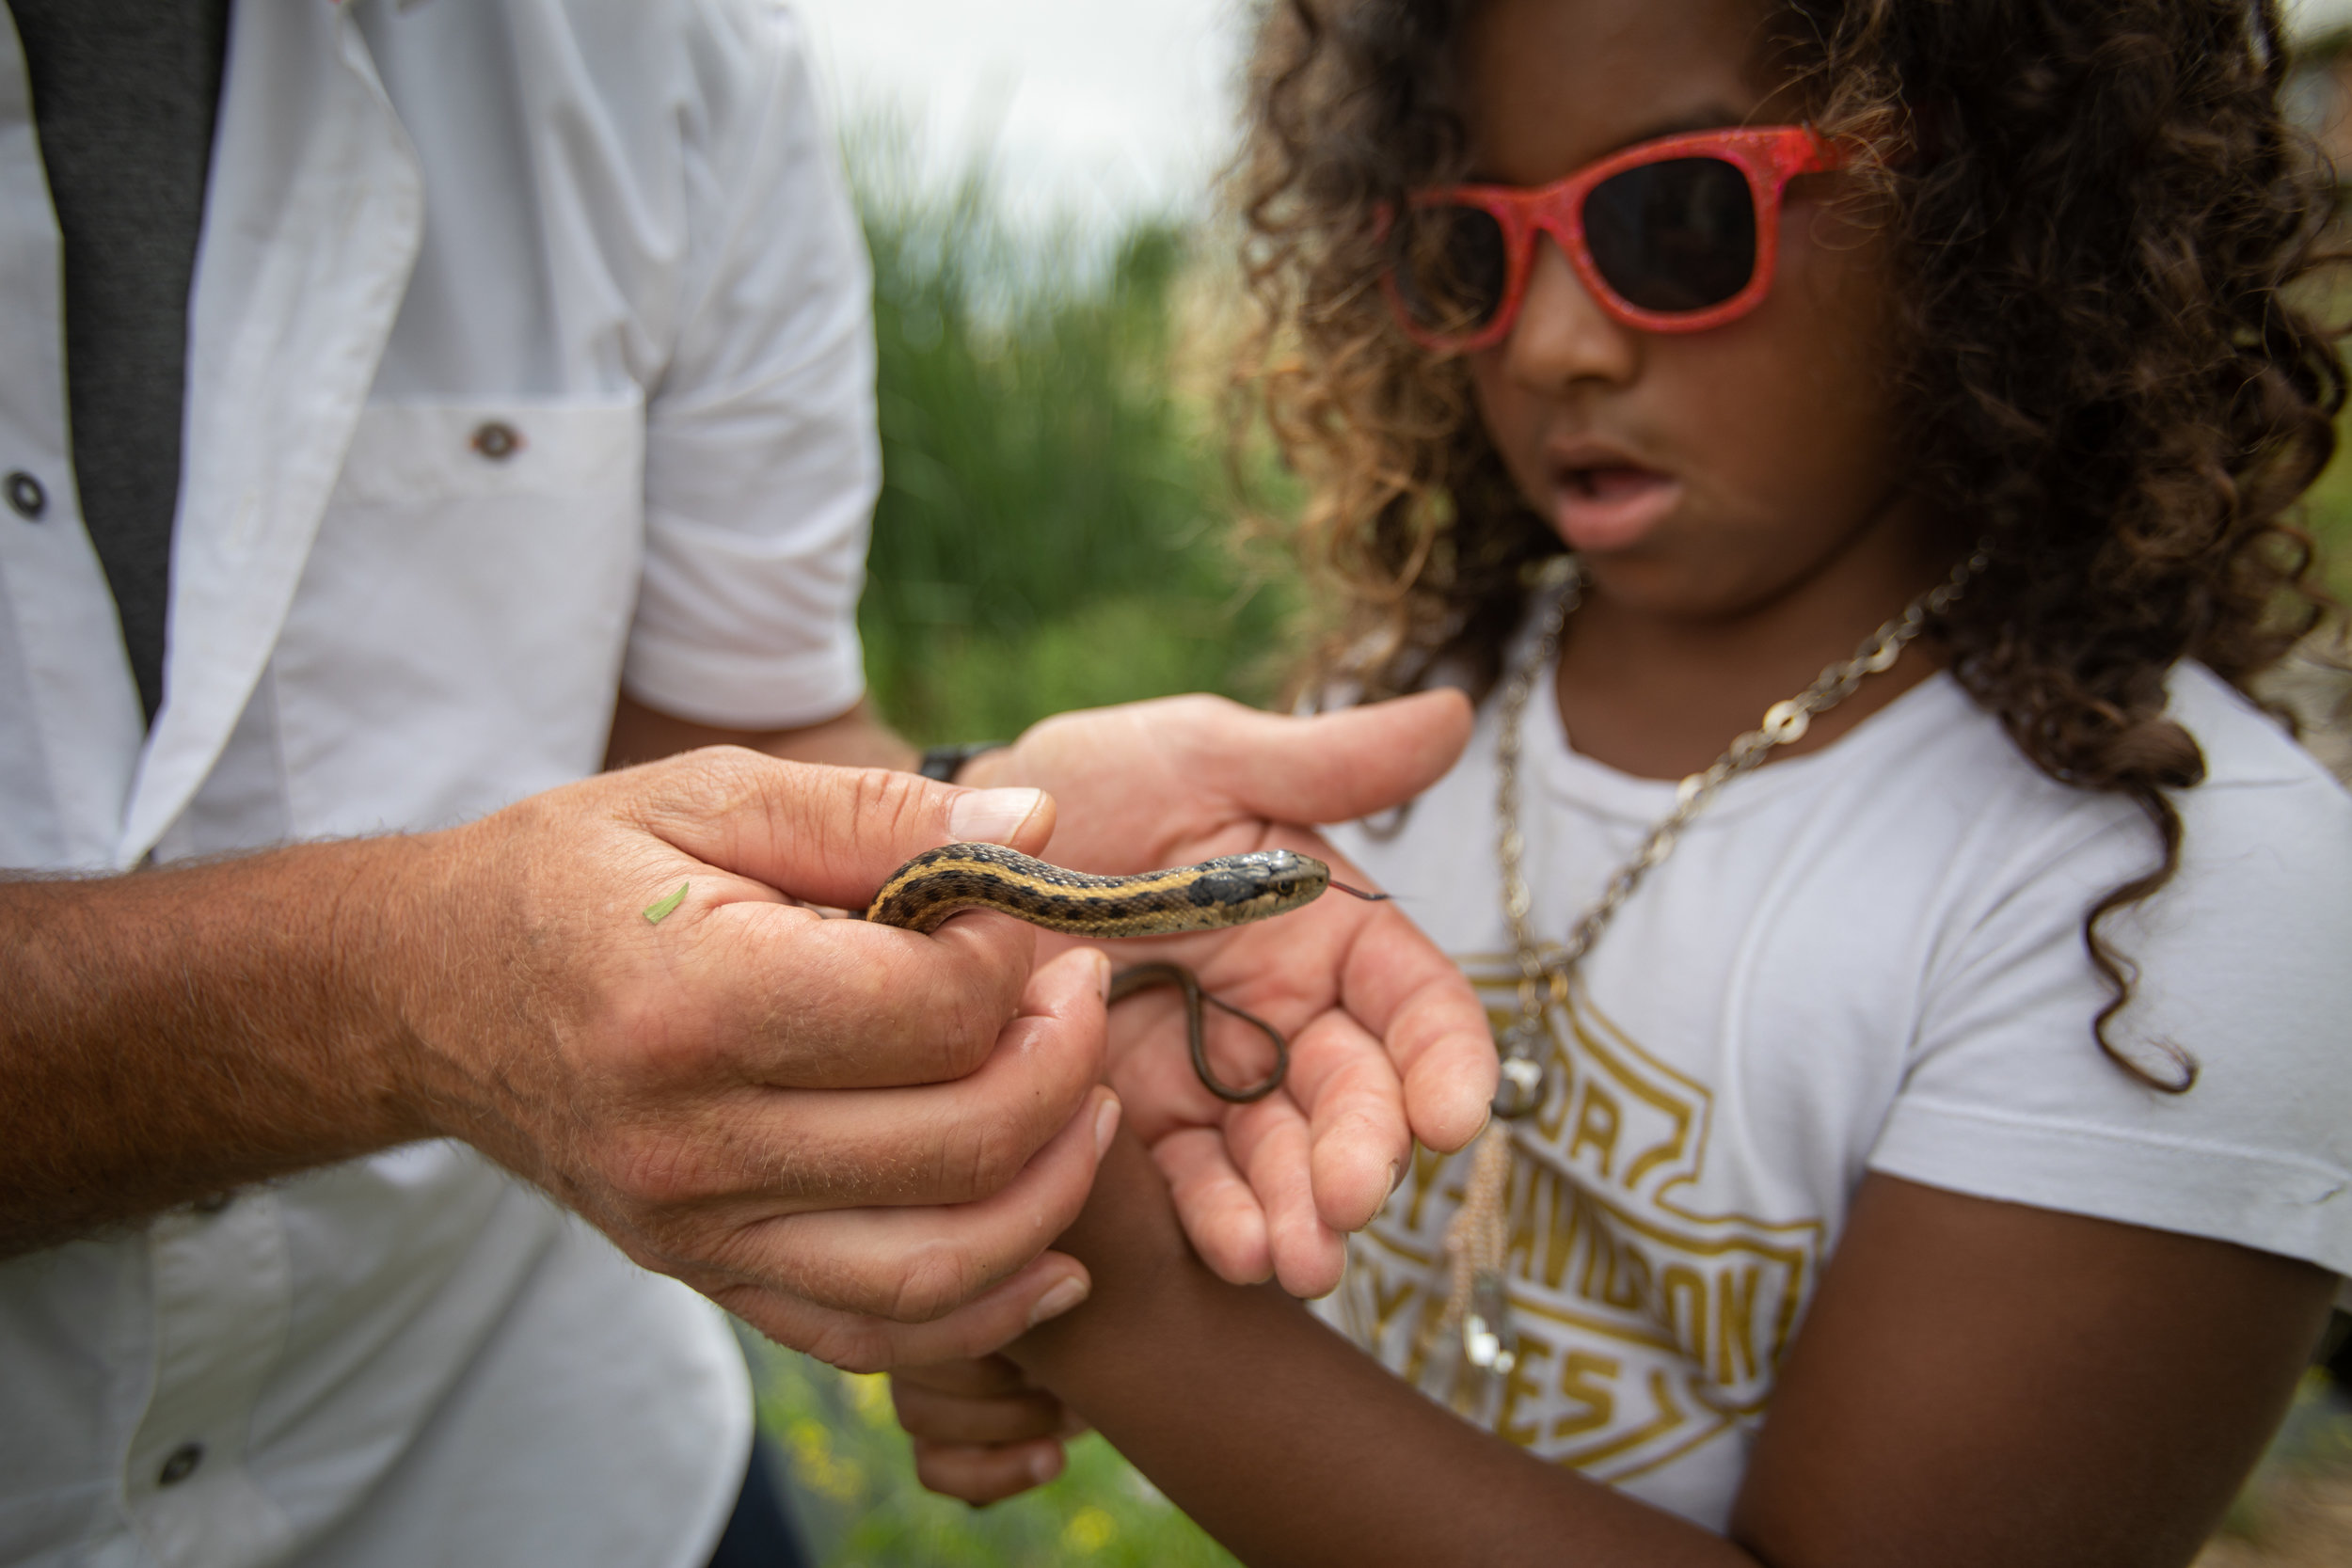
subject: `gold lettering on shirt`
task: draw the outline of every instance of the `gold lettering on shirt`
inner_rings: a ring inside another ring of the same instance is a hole
[[[1569,1351],[1560,1357],[1559,1391],[1578,1408],[1554,1419],[1549,1433],[1554,1442],[1608,1427],[1614,1409],[1613,1384],[1623,1370],[1621,1359],[1583,1351]]]
[[[1616,1101],[1599,1082],[1588,1080],[1581,1087],[1575,1133],[1567,1148],[1568,1158],[1572,1161],[1589,1146],[1597,1152],[1599,1173],[1605,1180],[1613,1175],[1612,1168],[1621,1120]]]
[[[1384,1328],[1392,1321],[1398,1310],[1412,1301],[1420,1291],[1416,1283],[1407,1279],[1398,1282],[1393,1291],[1384,1291],[1375,1285],[1374,1307],[1376,1323]]]
[[[1547,1016],[1549,1098],[1514,1133],[1518,1148],[1506,1197],[1505,1260],[1519,1353],[1491,1408],[1496,1432],[1545,1457],[1612,1481],[1645,1475],[1756,1420],[1818,1272],[1824,1228],[1820,1220],[1701,1212],[1685,1200],[1704,1167],[1716,1104],[1708,1087],[1655,1057],[1572,990]],[[1418,1379],[1424,1330],[1444,1308],[1442,1236],[1462,1196],[1465,1161],[1418,1150],[1404,1189],[1351,1246],[1350,1273],[1336,1304],[1344,1328],[1406,1376]],[[1516,1020],[1517,963],[1500,958],[1463,965],[1500,1023]]]

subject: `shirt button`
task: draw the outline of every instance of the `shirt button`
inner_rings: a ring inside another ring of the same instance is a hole
[[[505,422],[494,420],[481,424],[472,435],[470,445],[478,454],[494,461],[502,461],[520,450],[524,443],[520,433]]]
[[[22,469],[8,472],[5,481],[7,499],[11,508],[26,520],[38,520],[45,511],[46,501],[45,490],[37,479]]]
[[[171,1487],[186,1480],[197,1470],[204,1455],[203,1446],[197,1442],[187,1442],[174,1449],[167,1459],[158,1475],[158,1486]]]

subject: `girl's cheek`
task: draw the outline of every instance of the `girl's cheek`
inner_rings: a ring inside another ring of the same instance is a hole
[[[1540,509],[1545,463],[1542,454],[1542,414],[1532,395],[1517,386],[1503,371],[1502,351],[1494,348],[1472,356],[1470,368],[1474,410],[1524,502]]]

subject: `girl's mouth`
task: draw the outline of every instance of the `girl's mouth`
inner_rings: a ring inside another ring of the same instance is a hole
[[[1601,552],[1621,549],[1638,542],[1679,499],[1680,483],[1668,475],[1629,464],[1594,464],[1555,469],[1553,521],[1564,541],[1578,551]]]

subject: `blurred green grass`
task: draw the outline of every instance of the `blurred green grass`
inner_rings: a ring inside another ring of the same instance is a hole
[[[1276,684],[1272,660],[1288,602],[1279,575],[1244,565],[1225,543],[1232,506],[1215,398],[1184,386],[1180,336],[1198,331],[1181,309],[1189,246],[1174,222],[1137,221],[1105,245],[1076,231],[1012,231],[982,174],[943,193],[904,177],[905,160],[885,134],[851,142],[851,166],[874,267],[883,477],[860,619],[870,682],[883,715],[918,743],[1005,738],[1049,713],[1198,689],[1263,701]]]

